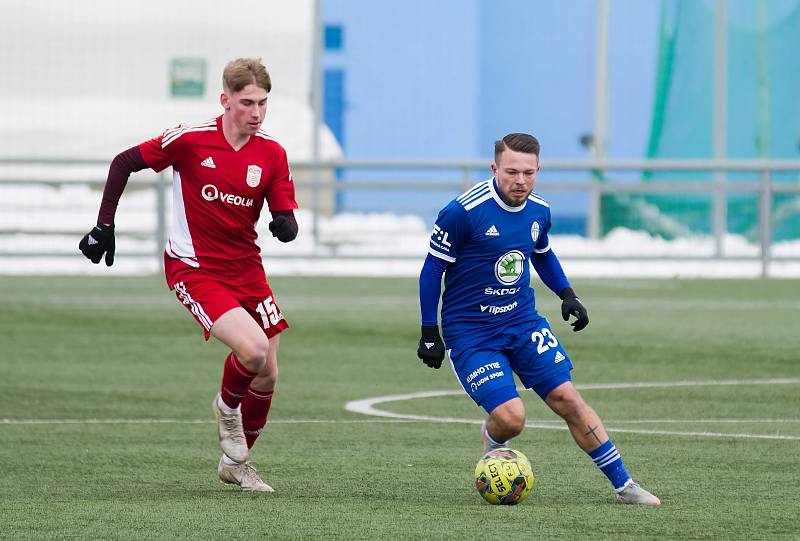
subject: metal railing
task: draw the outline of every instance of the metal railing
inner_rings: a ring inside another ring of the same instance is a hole
[[[674,259],[761,260],[762,275],[767,276],[772,261],[800,261],[800,256],[776,257],[772,254],[773,196],[777,194],[800,194],[800,182],[774,182],[775,173],[795,173],[800,180],[800,161],[727,160],[565,161],[543,161],[544,172],[574,172],[578,180],[566,182],[545,181],[541,188],[548,193],[567,192],[588,194],[587,237],[598,239],[602,230],[601,197],[607,194],[708,194],[711,198],[712,233],[714,238],[714,253],[708,256],[687,255],[675,256],[620,255],[607,258],[575,254],[565,257],[569,259]],[[488,163],[484,161],[428,161],[345,160],[317,162],[296,162],[292,164],[298,188],[309,195],[304,206],[313,212],[311,237],[315,243],[320,240],[320,220],[326,211],[325,198],[340,193],[363,190],[375,190],[412,192],[442,190],[452,191],[455,196],[488,175]],[[88,167],[107,168],[107,162],[92,160],[0,159],[0,187],[11,185],[28,186],[37,184],[51,186],[86,185],[101,189],[104,183],[104,174],[68,179],[63,178],[64,170]],[[758,196],[759,252],[758,256],[733,256],[725,254],[722,239],[726,232],[727,196],[733,193],[752,193]],[[146,180],[130,181],[136,189],[156,190],[156,225],[151,233],[157,244],[154,251],[142,250],[126,252],[129,256],[155,257],[160,261],[167,236],[167,192],[171,179],[168,173],[163,172]],[[710,179],[703,181],[672,181],[625,182],[602,180],[603,176],[615,172],[636,172],[640,176],[658,172],[710,174]],[[0,257],[32,257],[74,255],[47,251],[24,252],[0,250]],[[360,180],[336,178],[336,171],[360,171],[360,175],[374,171],[375,178]],[[757,175],[758,181],[730,182],[725,179],[728,173],[744,173]],[[413,180],[383,180],[380,174],[389,171],[407,171]],[[15,176],[9,169],[35,167],[43,170],[34,175]],[[424,171],[434,171],[436,177],[449,172],[450,180],[424,180]],[[15,232],[13,226],[0,224],[0,236]]]

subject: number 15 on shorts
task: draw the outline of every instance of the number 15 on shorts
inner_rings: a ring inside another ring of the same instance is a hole
[[[272,296],[270,296],[256,306],[256,311],[261,317],[264,329],[268,328],[272,325],[276,325],[281,320],[285,318],[274,302]]]

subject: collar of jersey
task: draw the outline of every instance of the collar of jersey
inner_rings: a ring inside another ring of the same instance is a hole
[[[491,181],[489,183],[489,188],[493,198],[501,208],[507,211],[512,212],[518,212],[522,211],[525,207],[527,203],[527,197],[521,206],[514,207],[510,206],[505,203],[500,196],[497,189],[496,182],[496,178],[492,177]]]

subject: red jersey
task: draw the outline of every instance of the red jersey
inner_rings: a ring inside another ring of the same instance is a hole
[[[166,263],[182,263],[191,267],[226,274],[235,273],[235,269],[248,264],[261,264],[255,226],[266,200],[271,212],[297,209],[294,184],[284,148],[261,129],[238,151],[233,149],[224,137],[221,116],[204,123],[167,129],[162,135],[138,145],[147,167],[159,172],[170,165],[173,169],[173,211],[170,235],[166,250]]]

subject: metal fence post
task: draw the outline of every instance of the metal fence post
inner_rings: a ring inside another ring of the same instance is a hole
[[[713,179],[712,218],[712,231],[714,239],[714,256],[718,258],[724,256],[724,237],[727,231],[727,203],[726,176],[725,171],[719,168],[715,168]]]
[[[600,210],[601,194],[600,181],[597,174],[592,174],[590,197],[587,220],[588,228],[587,235],[589,239],[596,240],[600,238],[601,225]]]
[[[315,254],[319,256],[319,224],[320,202],[320,175],[319,162],[315,161],[311,171],[313,171],[311,184],[312,188],[312,231],[311,231]]]
[[[772,195],[770,170],[764,169],[761,173],[760,192],[759,226],[762,270],[761,273],[762,278],[768,277],[771,257],[772,229]]]
[[[718,162],[715,166],[713,176],[714,187],[712,207],[712,229],[714,237],[714,254],[717,258],[724,256],[724,236],[727,231],[727,198],[725,189],[726,179],[726,169],[718,163],[727,158],[727,134],[728,124],[727,120],[728,56],[727,4],[726,0],[716,0],[714,15],[715,23],[714,70],[713,153],[714,159]]]

